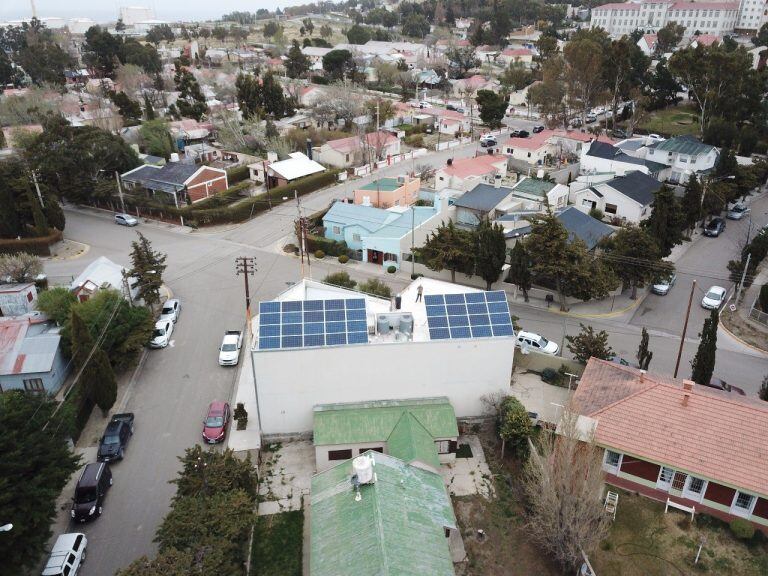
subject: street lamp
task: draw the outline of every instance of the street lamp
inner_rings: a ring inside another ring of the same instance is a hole
[[[7,523],[7,524],[0,526],[0,532],[7,532],[12,530],[13,526],[13,524],[11,523]]]

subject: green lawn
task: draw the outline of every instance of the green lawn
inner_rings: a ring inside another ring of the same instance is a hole
[[[254,531],[251,555],[251,573],[255,576],[302,576],[303,510],[263,516],[259,516],[254,526]]]
[[[683,135],[699,135],[699,131],[698,116],[696,111],[692,106],[678,105],[651,112],[637,127],[652,133],[658,133],[664,135],[676,136]]]

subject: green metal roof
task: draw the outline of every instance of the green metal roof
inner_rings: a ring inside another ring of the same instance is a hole
[[[383,192],[396,190],[404,185],[400,183],[399,184],[396,178],[382,178],[372,181],[358,190],[376,191],[378,190]]]
[[[387,441],[404,413],[410,412],[433,439],[458,437],[458,431],[455,413],[447,397],[400,400],[371,401],[367,402],[317,405],[314,409],[314,445],[337,445]]]
[[[409,463],[416,461],[432,466],[435,470],[439,470],[440,464],[434,438],[415,417],[410,411],[405,411],[387,439],[387,453]]]
[[[656,150],[660,150],[695,156],[709,153],[713,146],[704,144],[692,136],[678,136],[661,142],[656,146]]]
[[[311,535],[310,576],[446,576],[454,576],[454,571],[447,539],[444,534],[444,528],[456,529],[456,520],[441,475],[408,464],[394,457],[369,451],[374,459],[375,483],[360,486],[360,501],[355,501],[355,492],[351,483],[352,459],[312,477],[310,504],[310,531]]]
[[[513,187],[513,193],[520,193],[520,192],[541,197],[545,197],[547,193],[555,187],[556,183],[546,181],[533,178],[526,178]]]

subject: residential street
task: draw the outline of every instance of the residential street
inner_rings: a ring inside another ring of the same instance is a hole
[[[258,269],[250,284],[254,302],[272,298],[301,275],[297,260],[280,252],[277,242],[291,233],[297,206],[291,201],[244,224],[214,231],[193,231],[163,224],[143,223],[135,230],[114,225],[110,213],[68,209],[65,237],[91,246],[86,255],[70,260],[46,262],[45,271],[54,279],[73,275],[102,254],[128,267],[130,244],[139,230],[151,240],[155,249],[168,254],[165,284],[182,303],[182,313],[169,348],[148,351],[118,409],[136,413],[136,432],[128,447],[125,460],[114,465],[114,486],[108,496],[103,517],[90,524],[68,528],[68,510],[62,511],[56,533],[66,529],[84,531],[89,537],[89,558],[82,572],[86,576],[110,575],[139,556],[155,553],[154,534],[167,509],[175,488],[169,482],[178,470],[178,456],[200,439],[201,421],[210,400],[230,398],[238,370],[219,367],[216,352],[223,330],[242,327],[244,319],[243,279],[235,275],[234,257],[255,255]],[[667,297],[650,296],[636,310],[617,317],[584,320],[566,316],[517,303],[510,307],[525,329],[538,332],[561,344],[563,333],[577,334],[580,321],[610,332],[610,343],[619,356],[634,358],[643,324],[649,328],[654,356],[650,369],[672,373],[691,279],[696,276],[703,289],[728,277],[724,265],[737,251],[737,243],[749,222],[729,222],[725,235],[717,239],[703,238],[691,247],[679,262],[678,282]],[[721,335],[716,374],[754,394],[768,368],[765,357]],[[704,312],[698,306],[701,295],[696,293],[680,373],[684,378],[690,374],[689,362],[695,352]],[[301,199],[306,214],[325,208],[332,199],[344,196],[351,185],[343,184]],[[347,268],[356,279],[379,275],[397,291],[409,281],[407,275],[389,276],[373,265],[355,264]],[[429,163],[435,167],[453,155],[471,156],[474,146],[430,155]],[[312,277],[319,278],[338,267],[335,261],[312,262]],[[764,224],[768,201],[765,197],[753,206],[754,226]],[[95,448],[100,430],[80,442]],[[395,175],[404,168],[395,165],[376,175]],[[702,273],[706,269],[723,272]]]

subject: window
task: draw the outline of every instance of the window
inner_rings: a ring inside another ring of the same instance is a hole
[[[606,471],[614,474],[618,472],[621,464],[622,456],[621,454],[610,450],[605,450],[604,463],[603,467]]]
[[[31,379],[24,379],[23,381],[25,390],[29,392],[39,393],[44,391],[45,389],[41,378],[33,378]]]
[[[75,540],[75,542],[73,548],[74,552],[79,550],[83,539],[83,535],[78,535]]]
[[[338,226],[333,226],[333,233],[338,235],[339,234],[341,233],[341,228]]]
[[[346,460],[352,458],[352,449],[345,449],[343,450],[329,450],[328,454],[328,458],[330,461],[341,460]]]
[[[70,553],[68,556],[67,562],[72,565],[74,565],[76,558],[74,554]]]
[[[368,451],[372,451],[380,453],[383,453],[383,447],[373,447],[369,448],[362,448],[358,450],[358,454],[361,455]]]
[[[674,469],[667,467],[662,467],[660,471],[659,482],[669,484],[672,480],[674,476]]]
[[[609,214],[617,214],[617,206],[614,204],[606,203],[605,206],[605,212]]]
[[[737,491],[731,508],[731,512],[738,516],[747,517],[752,513],[756,499],[753,495]]]
[[[69,575],[71,572],[71,568],[69,565],[65,565],[62,571],[62,575],[65,576],[69,576]]]
[[[353,239],[353,241],[361,241],[361,237],[360,234],[356,233],[353,233],[352,237]]]
[[[345,157],[345,161],[348,162],[349,162],[350,159],[349,154],[346,154]]]
[[[705,481],[703,479],[691,476],[688,488],[689,491],[696,494],[701,494],[703,490]]]
[[[31,292],[28,292],[26,296],[28,301],[28,302],[32,302],[33,298],[33,296]]]
[[[437,447],[439,455],[440,454],[445,454],[450,453],[450,441],[446,440],[441,440],[443,441],[436,441],[435,443]]]

